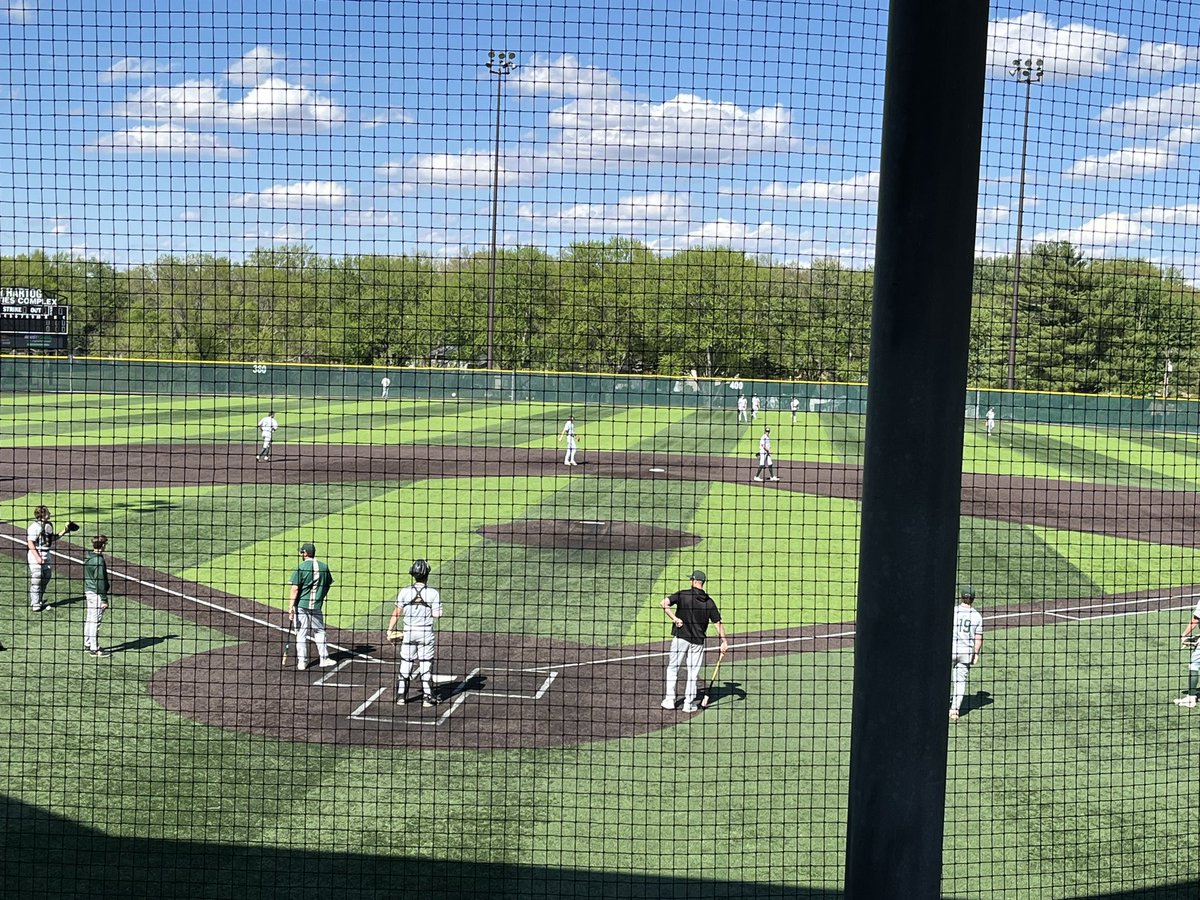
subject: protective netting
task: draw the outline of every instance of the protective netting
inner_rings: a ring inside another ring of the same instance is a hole
[[[26,0],[0,10],[0,461],[0,641],[2,885],[25,896],[821,897],[842,896],[863,457],[888,9],[883,3],[443,2],[200,8]],[[1200,873],[1188,829],[1200,657],[1179,640],[1197,624],[1200,372],[1197,355],[1197,20],[1186,3],[1161,12],[1088,2],[991,9],[964,434],[958,579],[984,627],[959,606],[958,682],[935,700],[950,705],[942,893],[955,897],[1196,897]],[[929,80],[958,77],[928,59]]]

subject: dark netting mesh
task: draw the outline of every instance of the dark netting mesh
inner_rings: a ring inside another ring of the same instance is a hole
[[[201,5],[10,0],[0,12],[0,641],[0,891],[15,897],[838,897],[843,896],[863,457],[889,12],[884,2],[687,4],[667,0]],[[1199,873],[1191,827],[1200,658],[1180,637],[1200,634],[1198,293],[1200,23],[1189,4],[1000,3],[990,13],[964,435],[958,583],[971,586],[978,618],[958,607],[953,655],[940,634],[927,645],[955,675],[931,702],[950,709],[942,894],[952,898],[1196,898]],[[962,77],[928,58],[929,81]]]

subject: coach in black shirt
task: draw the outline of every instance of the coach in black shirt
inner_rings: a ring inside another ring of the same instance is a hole
[[[697,570],[690,575],[690,587],[662,599],[661,606],[673,623],[672,640],[667,671],[665,696],[661,704],[664,709],[675,710],[678,672],[686,657],[687,675],[682,712],[697,712],[697,689],[699,673],[703,663],[704,647],[708,625],[713,622],[721,639],[720,649],[723,654],[728,650],[727,635],[717,605],[704,589],[707,578],[703,571]]]

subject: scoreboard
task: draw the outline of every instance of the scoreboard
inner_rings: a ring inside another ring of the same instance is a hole
[[[68,307],[57,302],[53,296],[45,294],[39,289],[19,287],[0,287],[0,350],[64,351],[68,349]]]

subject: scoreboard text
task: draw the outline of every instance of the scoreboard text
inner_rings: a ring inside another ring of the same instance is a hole
[[[35,288],[0,287],[0,350],[66,351],[68,344],[68,306],[56,302],[55,298]]]

